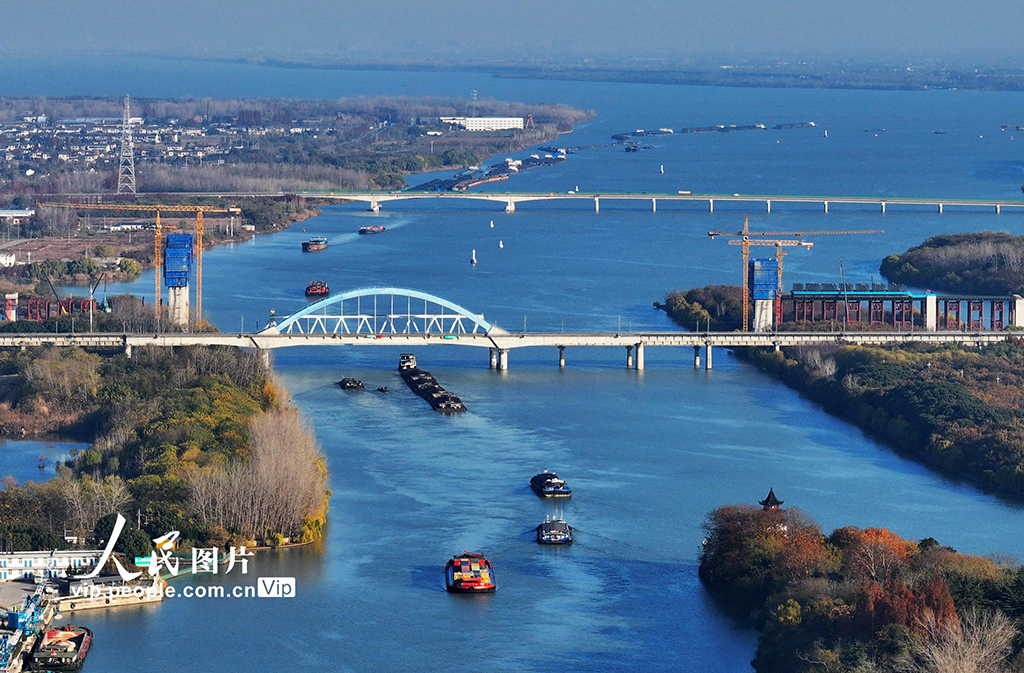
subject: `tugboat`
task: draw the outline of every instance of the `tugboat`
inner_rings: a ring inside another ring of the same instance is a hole
[[[573,544],[573,530],[564,520],[547,518],[544,522],[537,526],[537,540],[540,544],[563,545]]]
[[[314,237],[302,243],[302,249],[304,252],[313,251],[320,251],[326,249],[328,245],[328,239],[324,237]]]
[[[305,290],[305,295],[308,297],[324,297],[329,295],[330,291],[328,285],[323,281],[311,281]]]
[[[364,390],[364,386],[363,382],[352,377],[346,377],[337,382],[339,387],[344,390]]]
[[[493,593],[497,588],[494,582],[492,565],[482,554],[466,552],[462,554],[457,554],[447,562],[445,570],[446,588],[448,592],[463,593]]]
[[[555,473],[546,471],[532,477],[530,481],[531,488],[539,495],[543,497],[571,497],[572,491],[566,482],[558,477]]]
[[[385,227],[381,225],[375,225],[371,226],[360,227],[358,234],[362,235],[367,235],[381,233],[385,231]]]
[[[39,637],[28,658],[28,671],[78,671],[82,667],[92,640],[92,631],[82,626],[62,626],[49,629]]]

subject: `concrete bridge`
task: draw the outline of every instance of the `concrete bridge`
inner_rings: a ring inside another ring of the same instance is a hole
[[[566,348],[585,347],[624,347],[627,367],[644,370],[646,347],[693,348],[694,366],[700,366],[700,349],[704,348],[704,366],[711,370],[714,347],[773,347],[855,344],[877,345],[917,343],[941,344],[954,343],[975,347],[1006,341],[1012,333],[1000,331],[912,331],[870,332],[626,332],[516,333],[505,331],[482,316],[442,298],[415,290],[389,287],[353,289],[319,301],[287,317],[273,318],[267,328],[257,333],[23,333],[0,333],[0,348],[23,348],[49,346],[74,346],[125,351],[130,356],[133,348],[151,346],[165,347],[201,345],[253,348],[265,356],[273,349],[306,346],[385,346],[408,350],[427,345],[464,346],[488,349],[492,368],[507,370],[509,352],[515,348],[538,347],[558,348],[558,365],[564,368]]]
[[[961,210],[979,210],[1001,213],[1004,208],[1010,208],[1014,212],[1024,213],[1024,200],[997,199],[927,198],[884,196],[714,194],[683,191],[665,193],[643,192],[446,192],[405,190],[407,191],[309,191],[287,192],[195,192],[167,194],[144,194],[151,197],[165,196],[221,199],[228,200],[297,196],[327,200],[365,202],[371,211],[378,211],[385,202],[426,199],[451,201],[470,200],[491,202],[504,207],[506,212],[514,212],[517,204],[525,202],[562,200],[592,202],[596,212],[600,212],[601,201],[626,201],[649,202],[652,210],[656,213],[659,201],[680,202],[698,202],[714,212],[717,203],[760,203],[767,213],[771,213],[773,204],[814,204],[827,214],[832,206],[840,205],[868,207],[882,213],[892,206],[933,209],[942,214],[951,207]],[[112,201],[124,202],[110,194],[61,194],[54,197],[100,202],[105,198]]]

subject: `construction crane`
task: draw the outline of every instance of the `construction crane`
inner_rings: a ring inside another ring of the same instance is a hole
[[[195,312],[197,325],[202,319],[202,289],[203,267],[202,263],[204,224],[204,213],[228,213],[233,216],[241,213],[241,209],[233,206],[229,207],[194,205],[163,205],[58,203],[38,203],[39,207],[69,208],[79,210],[141,211],[156,213],[155,254],[155,303],[159,313],[161,298],[160,280],[161,256],[161,234],[162,228],[174,229],[176,227],[161,227],[160,212],[194,212],[196,216],[196,233],[195,246],[196,268],[196,308]]]
[[[749,331],[749,248],[752,244],[756,246],[767,245],[776,246],[776,258],[779,266],[778,273],[777,288],[778,296],[781,296],[782,288],[781,272],[783,252],[781,247],[788,246],[803,246],[808,249],[814,245],[808,242],[792,240],[770,239],[752,239],[749,237],[774,236],[793,236],[800,237],[812,235],[865,234],[882,234],[885,230],[819,230],[758,232],[749,230],[749,217],[745,217],[742,231],[732,233],[716,231],[707,232],[712,241],[716,236],[731,237],[741,237],[736,241],[729,241],[729,244],[742,246],[743,269],[742,301],[743,323],[743,331]]]

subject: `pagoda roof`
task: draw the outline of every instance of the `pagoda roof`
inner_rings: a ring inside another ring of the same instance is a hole
[[[769,493],[764,500],[759,501],[759,504],[765,507],[776,507],[781,506],[784,502],[776,497],[772,488],[771,487]]]

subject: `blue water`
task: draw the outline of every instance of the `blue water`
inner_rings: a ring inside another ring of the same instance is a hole
[[[845,525],[885,526],[909,538],[932,536],[967,553],[1024,552],[1019,533],[1024,511],[903,459],[758,372],[718,351],[714,371],[694,370],[690,351],[648,348],[646,372],[626,371],[622,349],[567,349],[568,368],[560,372],[555,349],[513,350],[507,374],[488,369],[485,351],[439,346],[418,350],[419,361],[468,404],[469,412],[453,419],[436,415],[397,379],[395,348],[285,349],[275,354],[275,370],[317,432],[331,468],[331,523],[322,546],[255,558],[255,575],[297,577],[298,597],[290,600],[173,600],[154,608],[75,616],[98,633],[89,671],[241,670],[294,668],[337,671],[548,670],[560,663],[573,670],[746,671],[757,635],[715,608],[695,578],[702,520],[714,506],[761,499],[769,488],[819,520],[826,530]],[[882,258],[938,233],[992,229],[1024,233],[1020,214],[891,209],[884,215],[863,209],[775,205],[771,216],[751,206],[717,207],[713,215],[698,204],[603,203],[598,215],[588,203],[522,203],[512,215],[486,203],[402,202],[373,215],[357,204],[336,206],[290,230],[205,254],[207,315],[224,330],[253,329],[306,304],[301,292],[310,279],[325,279],[335,291],[370,285],[405,286],[438,294],[515,330],[673,330],[663,314],[650,307],[670,289],[740,281],[739,254],[706,231],[738,229],[749,211],[753,227],[828,230],[885,229],[884,236],[815,236],[815,248],[785,257],[785,282],[837,282],[842,258],[848,282],[868,282]],[[135,95],[296,96],[470,94],[532,102],[559,101],[595,109],[599,116],[557,141],[557,146],[607,143],[609,134],[638,128],[815,121],[818,128],[654,138],[655,149],[633,154],[612,148],[574,154],[562,165],[528,172],[491,188],[503,190],[612,190],[1019,198],[1023,171],[1018,134],[998,127],[1020,122],[1021,93],[786,91],[500,80],[468,73],[323,72],[198,63],[184,74],[161,61],[120,69],[114,64],[77,64],[58,74],[44,65],[0,71],[0,89],[13,93],[131,93]],[[499,591],[489,598],[448,596],[440,576],[446,557],[464,549],[483,549],[494,562]],[[549,513],[562,514],[578,531],[578,544],[566,549],[539,548],[530,532]],[[554,506],[531,494],[527,479],[542,469],[557,470],[575,488],[572,501]],[[389,395],[344,392],[332,384],[345,375],[392,389]],[[298,244],[313,234],[332,239],[326,252],[302,255]],[[110,290],[152,295],[151,274]],[[385,224],[386,234],[361,238],[353,232],[369,223]]]
[[[48,480],[55,476],[55,464],[67,459],[73,449],[82,450],[88,447],[88,443],[6,439],[0,442],[0,476],[13,476],[19,484],[31,481],[40,482]]]

